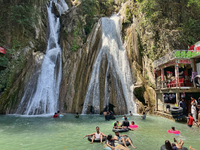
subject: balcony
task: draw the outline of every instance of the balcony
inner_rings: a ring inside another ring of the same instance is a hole
[[[180,89],[184,89],[192,87],[194,87],[193,81],[192,83],[189,79],[180,78],[182,79],[179,79],[178,83],[177,80],[173,80],[161,81],[157,81],[156,84],[156,88],[157,90],[162,89],[174,89],[178,88]]]

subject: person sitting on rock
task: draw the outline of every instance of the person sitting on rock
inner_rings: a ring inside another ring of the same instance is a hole
[[[115,131],[115,135],[114,140],[116,140],[120,142],[123,142],[124,146],[127,147],[126,142],[129,142],[131,146],[135,149],[136,147],[133,146],[132,142],[128,136],[129,135],[121,135],[120,136],[119,131]]]
[[[96,133],[89,134],[84,136],[83,139],[88,136],[92,136],[92,140],[91,143],[92,144],[95,138],[99,138],[101,143],[104,143],[102,142],[103,136],[108,137],[106,135],[99,131],[99,127],[97,125],[96,129]]]

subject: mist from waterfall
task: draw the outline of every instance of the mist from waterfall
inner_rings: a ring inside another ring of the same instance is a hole
[[[125,99],[127,110],[128,112],[131,111],[136,114],[136,105],[133,99],[133,83],[132,76],[129,63],[127,56],[126,50],[123,46],[121,38],[121,23],[122,25],[121,19],[122,21],[121,16],[117,15],[114,15],[110,18],[104,17],[101,19],[102,31],[102,46],[96,59],[96,61],[94,64],[92,73],[85,100],[83,107],[82,114],[86,114],[92,105],[93,113],[98,114],[100,113],[100,104],[99,77],[101,64],[102,60],[107,58],[108,63],[106,71],[105,82],[104,108],[108,107],[110,98],[110,90],[108,84],[108,72],[111,72],[112,75],[115,79],[115,87],[118,99]],[[116,107],[120,107],[120,104],[119,106]]]
[[[65,11],[69,8],[64,0],[51,0],[49,4],[47,6],[48,17],[49,29],[49,34],[47,48],[42,65],[38,79],[36,83],[37,84],[36,89],[31,89],[35,82],[34,80],[30,80],[29,85],[27,86],[24,94],[20,104],[16,112],[16,114],[30,115],[47,114],[51,114],[57,111],[58,107],[58,101],[59,95],[60,85],[62,74],[62,51],[59,44],[58,45],[59,37],[60,25],[60,21],[52,12],[52,3],[54,2],[56,5],[61,15]]]

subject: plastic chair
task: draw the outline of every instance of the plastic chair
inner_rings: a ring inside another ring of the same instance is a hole
[[[180,58],[181,56],[181,55],[180,51],[176,51],[176,58]]]
[[[176,80],[174,80],[170,82],[170,86],[173,87],[175,87],[176,83]]]
[[[186,52],[185,51],[181,51],[181,57],[184,58],[186,57]]]
[[[183,87],[184,85],[184,78],[180,78],[182,79],[179,79],[179,83],[180,87]]]

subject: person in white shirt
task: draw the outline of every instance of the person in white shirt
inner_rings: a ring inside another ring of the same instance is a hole
[[[103,136],[108,137],[106,135],[99,131],[99,127],[97,125],[96,130],[98,132],[90,134],[89,134],[83,137],[83,139],[88,136],[92,136],[92,139],[91,144],[92,144],[95,138],[101,139],[99,140],[101,141],[99,142],[104,143],[102,142]]]
[[[196,108],[196,104],[193,103],[191,107],[191,112],[194,119],[196,122],[196,112],[197,114]]]

